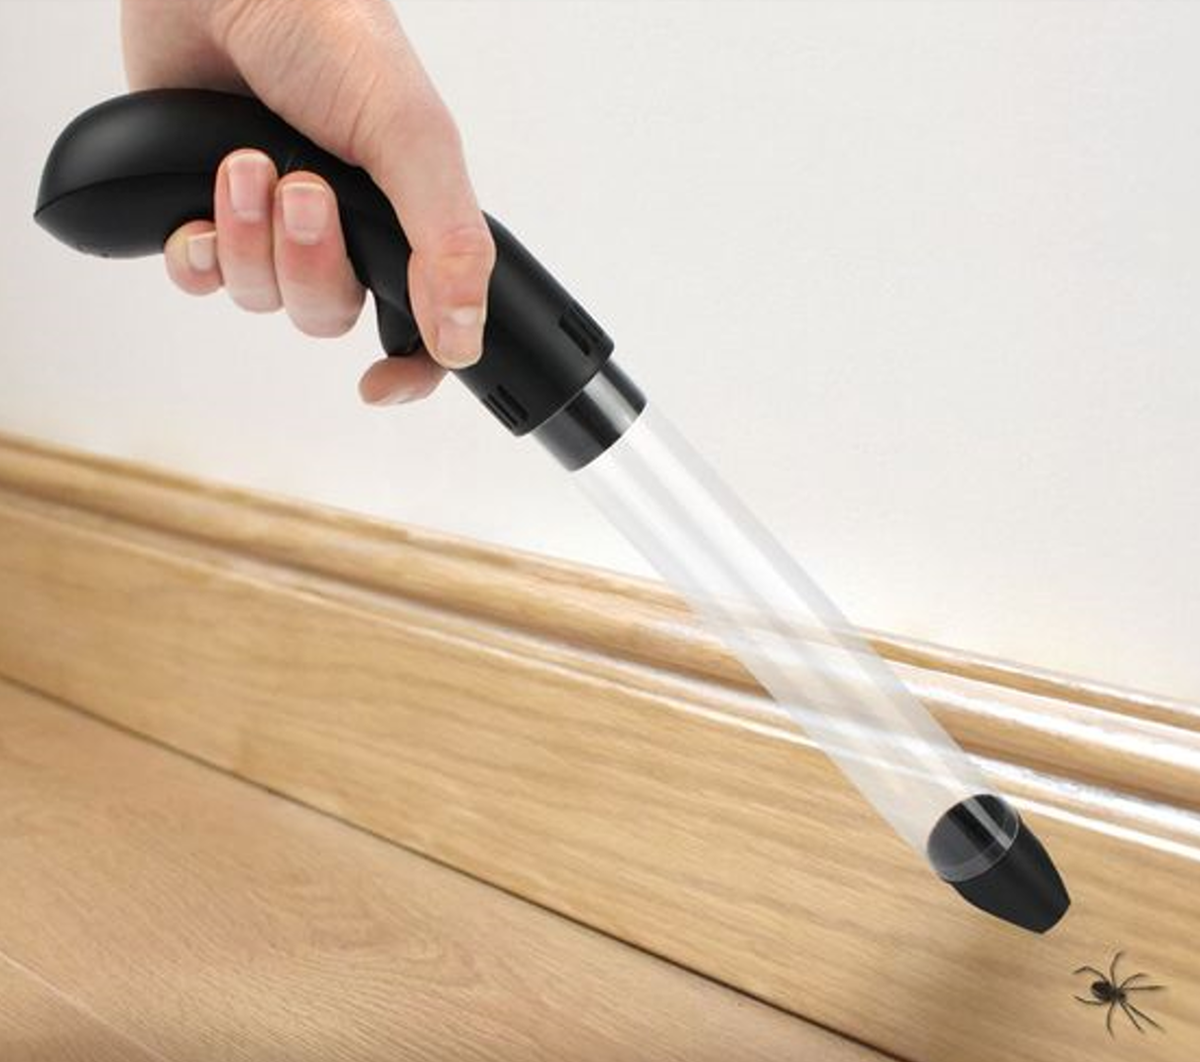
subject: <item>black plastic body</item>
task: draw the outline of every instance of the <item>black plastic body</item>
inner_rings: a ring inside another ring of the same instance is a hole
[[[281,174],[306,169],[327,179],[337,194],[349,255],[359,278],[375,297],[382,348],[390,355],[410,354],[421,346],[408,297],[409,244],[388,200],[366,173],[325,152],[253,98],[209,91],[166,89],[121,96],[88,110],[67,127],[54,145],[43,172],[35,217],[41,225],[62,241],[83,252],[108,257],[133,257],[160,253],[169,235],[185,221],[211,217],[215,174],[224,156],[239,148],[257,148],[270,156]],[[542,265],[498,221],[487,219],[497,246],[497,264],[490,283],[483,356],[477,364],[456,374],[514,435],[532,431],[573,400],[612,354],[613,341]]]
[[[927,853],[934,868],[962,897],[975,906],[1020,927],[1039,933],[1048,931],[1064,916],[1070,905],[1070,897],[1054,864],[1036,836],[1025,824],[1015,810],[997,795],[982,794],[972,799],[981,805],[985,814],[983,819],[963,803],[956,805],[943,815],[930,834]],[[1016,819],[1016,835],[999,843],[985,826],[985,820],[1002,823]],[[987,869],[966,878],[959,878],[953,870],[968,864],[977,855],[986,855]]]

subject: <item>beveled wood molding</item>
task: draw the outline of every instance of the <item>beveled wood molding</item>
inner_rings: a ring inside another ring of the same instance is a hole
[[[1078,965],[1105,965],[1116,948],[1171,987],[1150,1008],[1168,1031],[1138,1041],[1145,1058],[1190,1059],[1200,1038],[1200,908],[1200,712],[1192,706],[877,635],[873,642],[934,712],[1032,818],[1063,870],[1076,904],[1063,925],[1039,939],[972,913],[896,840],[821,755],[783,721],[739,667],[668,592],[653,584],[10,438],[0,438],[0,674],[368,829],[902,1058],[1098,1060],[1127,1057],[1092,1008],[1073,1002]]]

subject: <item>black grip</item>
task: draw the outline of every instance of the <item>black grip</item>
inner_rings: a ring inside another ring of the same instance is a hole
[[[281,174],[304,169],[320,174],[335,190],[349,255],[359,279],[375,296],[382,346],[388,354],[411,354],[421,343],[408,298],[407,275],[410,247],[390,202],[365,171],[351,166],[314,144],[253,98],[204,90],[164,89],[122,96],[92,108],[73,121],[56,141],[43,171],[35,216],[38,223],[63,242],[83,252],[108,257],[132,257],[160,253],[169,235],[184,222],[211,216],[214,177],[221,162],[231,151],[252,147],[269,154]],[[457,374],[510,430],[520,435],[538,426],[573,399],[612,354],[612,340],[499,221],[487,217],[497,248],[497,264],[491,280],[483,358],[474,366]]]

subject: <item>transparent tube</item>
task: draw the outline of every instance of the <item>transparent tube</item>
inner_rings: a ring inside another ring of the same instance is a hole
[[[608,449],[572,476],[585,493],[706,621],[801,729],[822,748],[898,833],[949,881],[960,881],[984,873],[1005,854],[1017,833],[1020,821],[1006,802],[992,796],[980,772],[881,658],[855,632],[839,609],[710,469],[657,409],[649,405]],[[943,835],[952,808],[952,838],[937,854],[930,851],[931,834],[940,821]]]

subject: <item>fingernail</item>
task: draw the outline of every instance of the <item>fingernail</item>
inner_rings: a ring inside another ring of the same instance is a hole
[[[216,235],[214,231],[189,236],[186,242],[186,253],[188,264],[193,271],[200,273],[208,273],[216,267]]]
[[[234,155],[227,163],[231,207],[234,213],[240,220],[248,222],[261,221],[266,217],[269,206],[268,197],[271,169],[270,161],[263,155],[255,152],[245,152]]]
[[[476,363],[481,355],[482,328],[485,318],[485,308],[481,306],[459,306],[446,311],[441,318],[437,340],[437,360],[449,368],[464,368]]]
[[[280,191],[283,221],[286,235],[295,242],[304,245],[315,245],[323,239],[329,226],[330,198],[325,186],[314,182],[292,182],[283,185]]]

